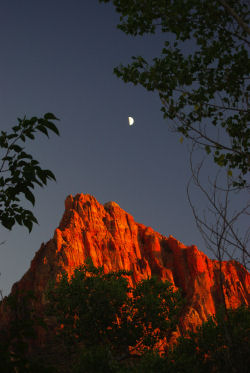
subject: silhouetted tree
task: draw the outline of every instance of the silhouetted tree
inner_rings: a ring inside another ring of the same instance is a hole
[[[247,0],[196,0],[192,1],[182,0],[98,0],[105,3],[112,2],[120,16],[120,21],[118,28],[127,34],[135,36],[149,33],[156,35],[160,32],[165,35],[166,40],[160,55],[148,61],[142,56],[132,57],[133,62],[127,66],[121,65],[114,69],[115,74],[126,82],[142,85],[146,90],[158,92],[162,106],[161,110],[169,125],[182,134],[181,141],[186,137],[213,156],[214,162],[220,166],[228,168],[229,176],[235,168],[234,181],[237,185],[244,186],[246,182],[245,174],[250,170],[250,153],[249,148],[250,130],[248,123],[250,118],[249,107],[249,81],[250,71],[249,48],[249,5]]]
[[[179,291],[174,291],[172,285],[167,282],[162,282],[154,278],[142,281],[132,288],[128,284],[129,273],[125,271],[105,273],[102,267],[95,268],[91,262],[75,270],[71,279],[64,273],[59,283],[51,286],[48,292],[49,306],[49,314],[57,319],[56,333],[64,343],[69,355],[79,352],[77,357],[76,372],[85,370],[89,372],[113,372],[128,361],[137,359],[152,349],[160,349],[162,343],[166,343],[176,329],[180,312],[183,304]]]
[[[25,199],[29,201],[34,205],[35,201],[33,190],[36,184],[42,187],[47,184],[47,181],[51,179],[55,180],[55,176],[50,170],[41,168],[39,162],[33,158],[33,156],[25,151],[25,147],[21,145],[28,139],[35,140],[35,136],[40,132],[49,137],[49,130],[59,135],[59,131],[53,121],[58,120],[53,113],[46,113],[43,118],[33,117],[29,119],[25,118],[21,119],[18,118],[18,124],[12,127],[10,132],[1,131],[0,138],[0,149],[2,153],[0,160],[0,222],[5,228],[10,229],[16,224],[27,226],[30,233],[34,223],[37,223],[37,220],[31,211],[23,207],[23,202],[19,199],[22,194]]]

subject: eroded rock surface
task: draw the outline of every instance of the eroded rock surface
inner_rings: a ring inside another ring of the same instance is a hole
[[[210,259],[194,246],[186,246],[171,236],[167,238],[150,228],[135,222],[132,216],[119,207],[118,203],[110,202],[102,205],[91,195],[78,194],[74,197],[68,196],[65,202],[65,211],[59,226],[55,231],[53,238],[41,246],[31,263],[30,268],[19,282],[13,285],[12,292],[33,290],[37,298],[36,307],[40,307],[44,300],[43,294],[49,280],[55,278],[65,269],[71,275],[75,268],[84,263],[87,257],[91,257],[95,266],[104,266],[105,272],[123,269],[133,271],[133,281],[136,282],[149,276],[156,275],[163,280],[169,280],[177,287],[181,287],[187,300],[186,312],[182,323],[185,328],[192,328],[198,325],[214,313],[222,301],[220,296],[219,265],[218,261]],[[235,308],[242,304],[250,304],[249,291],[250,275],[238,262],[222,262],[223,285],[227,306]]]

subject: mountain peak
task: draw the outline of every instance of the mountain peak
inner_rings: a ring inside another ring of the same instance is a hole
[[[57,278],[63,270],[71,275],[76,267],[84,263],[90,256],[95,266],[103,266],[105,272],[120,270],[128,270],[133,272],[133,283],[154,275],[164,281],[168,280],[177,288],[181,288],[187,302],[185,313],[182,320],[183,328],[194,328],[206,320],[209,315],[214,314],[222,302],[220,290],[220,266],[218,261],[210,259],[195,246],[186,246],[172,236],[166,237],[155,231],[151,228],[135,222],[132,216],[125,211],[115,202],[109,202],[103,205],[98,202],[94,197],[88,194],[78,194],[74,196],[70,195],[65,200],[65,211],[59,226],[55,231],[53,238],[41,246],[31,263],[30,268],[19,282],[13,286],[12,291],[32,290],[38,299],[37,308],[42,307],[44,300],[42,295],[50,280]],[[227,306],[234,308],[243,303],[250,304],[249,290],[250,284],[250,274],[238,263],[230,261],[221,263],[223,282],[223,287]]]
[[[114,209],[118,208],[121,209],[119,205],[115,202],[114,201],[110,201],[108,202],[103,205],[106,210]]]

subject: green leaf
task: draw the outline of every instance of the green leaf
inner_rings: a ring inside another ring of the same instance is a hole
[[[15,133],[13,134],[14,133],[11,134],[7,136],[8,140],[13,139],[11,138],[15,138],[19,135]]]
[[[33,226],[33,222],[30,220],[26,220],[23,222],[24,226],[25,226],[28,228],[29,234],[32,230]]]
[[[38,119],[38,118],[34,116],[35,117],[33,117],[29,120],[32,125],[34,125]]]
[[[49,112],[45,114],[44,117],[46,120],[60,120],[52,113]]]
[[[27,200],[31,202],[34,207],[35,203],[35,198],[32,192],[27,188],[24,192],[24,194]]]
[[[15,218],[17,222],[19,225],[23,225],[23,220],[21,215],[16,215]]]
[[[39,167],[36,171],[37,175],[44,185],[48,184],[47,183],[47,179],[46,172],[40,168]]]
[[[3,226],[8,229],[11,230],[13,226],[15,223],[15,219],[11,217],[3,217],[5,218],[0,218],[0,220]]]
[[[13,131],[16,132],[20,130],[20,126],[16,126],[12,127]]]
[[[211,153],[211,149],[209,145],[206,145],[205,148],[207,154],[210,154]]]
[[[26,136],[33,140],[35,139],[35,136],[30,132],[26,132]]]
[[[34,215],[32,214],[33,215],[29,218],[35,223],[38,224],[38,221]]]
[[[37,126],[37,128],[40,132],[44,133],[47,137],[49,137],[48,132],[45,126],[40,124],[40,125]]]
[[[51,121],[46,121],[45,123],[44,121],[44,126],[45,126],[58,135],[59,135],[59,131],[54,123],[50,122]]]
[[[46,173],[47,178],[54,179],[52,180],[56,181],[56,177],[55,176],[51,170],[46,169],[46,170],[43,171]]]
[[[18,145],[14,144],[10,146],[9,149],[13,150],[18,153],[22,151],[24,149]]]
[[[24,152],[22,152],[18,155],[17,159],[32,159],[32,156],[31,155]]]

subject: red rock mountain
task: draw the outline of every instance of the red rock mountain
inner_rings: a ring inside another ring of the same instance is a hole
[[[104,266],[105,271],[124,269],[133,271],[133,280],[136,282],[149,276],[156,275],[163,280],[169,280],[177,287],[181,287],[187,299],[186,313],[183,319],[184,327],[193,327],[206,320],[209,315],[213,314],[221,303],[219,273],[219,261],[211,260],[194,246],[186,246],[171,236],[167,238],[150,228],[135,222],[132,216],[119,207],[118,203],[112,202],[102,205],[92,196],[79,194],[74,197],[68,196],[65,202],[65,211],[59,226],[55,231],[54,237],[40,248],[31,262],[31,266],[22,279],[13,286],[12,292],[19,290],[33,290],[40,302],[43,302],[42,295],[48,281],[56,276],[65,269],[70,275],[76,267],[84,263],[87,257],[91,257],[95,266]],[[250,284],[250,274],[237,262],[228,261],[222,263],[223,287],[227,306],[235,308],[243,303],[250,304],[249,288]]]

